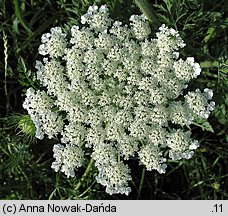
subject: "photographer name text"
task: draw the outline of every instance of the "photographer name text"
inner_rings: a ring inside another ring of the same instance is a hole
[[[31,205],[21,204],[17,205],[13,204],[4,204],[2,209],[4,214],[8,214],[9,213],[13,214],[18,213],[33,213],[37,212],[37,213],[41,212],[54,213],[65,213],[70,212],[68,213],[75,212],[79,213],[82,212],[86,212],[90,213],[97,212],[104,213],[113,212],[113,213],[117,211],[117,209],[115,205],[101,203],[100,205],[95,205],[87,203],[88,204],[64,205],[49,204],[45,205]]]

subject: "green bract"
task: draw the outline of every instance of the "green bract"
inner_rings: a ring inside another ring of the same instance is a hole
[[[188,83],[199,75],[201,70],[199,64],[195,62],[193,57],[189,57],[185,60],[179,58],[179,49],[183,48],[185,45],[178,32],[163,25],[159,29],[156,38],[151,38],[151,30],[145,15],[131,15],[130,20],[130,25],[124,25],[118,21],[114,21],[109,17],[108,8],[104,5],[99,8],[95,6],[90,7],[87,13],[80,18],[83,27],[73,26],[69,37],[58,27],[52,28],[50,33],[42,35],[42,43],[39,48],[39,53],[44,56],[43,61],[37,61],[36,66],[38,79],[45,90],[28,89],[23,106],[28,112],[36,127],[36,138],[43,139],[45,135],[49,138],[58,137],[60,142],[53,147],[55,161],[51,167],[56,171],[62,171],[69,177],[75,175],[75,170],[84,163],[84,154],[88,148],[93,149],[92,157],[98,170],[97,181],[106,187],[106,192],[111,194],[118,193],[128,194],[131,190],[128,185],[128,181],[131,180],[130,170],[125,161],[137,156],[140,163],[146,166],[147,170],[156,170],[160,173],[165,173],[167,159],[164,155],[165,150],[169,152],[168,157],[174,160],[191,158],[195,149],[199,146],[198,141],[191,138],[191,132],[185,130],[193,121],[195,116],[202,118],[207,118],[214,107],[214,102],[207,102],[213,97],[212,90],[206,89],[202,92],[198,90],[182,95]]]

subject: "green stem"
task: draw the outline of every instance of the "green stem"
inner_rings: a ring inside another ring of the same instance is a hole
[[[75,190],[76,189],[77,191],[80,187],[82,183],[85,179],[86,177],[89,173],[92,166],[94,162],[93,158],[91,158],[89,163],[84,173],[76,186]]]
[[[199,124],[195,122],[192,123],[192,124],[201,128],[202,128],[202,125]]]
[[[133,185],[137,192],[138,194],[138,189],[135,182],[132,180],[131,181],[132,185]]]
[[[92,187],[96,182],[96,181],[97,180],[93,181],[93,183],[82,193],[78,196],[80,198],[86,194]]]
[[[58,194],[61,200],[63,198],[60,191],[60,172],[57,172],[56,175],[56,191]]]
[[[120,162],[121,157],[120,156],[120,147],[118,145],[118,157],[117,161]]]
[[[142,12],[152,23],[155,27],[159,27],[161,24],[157,15],[153,8],[152,4],[147,0],[135,0],[135,2]]]
[[[138,200],[141,194],[141,192],[143,185],[145,176],[145,172],[146,168],[144,165],[142,172],[140,184],[138,191],[138,195],[137,198]]]

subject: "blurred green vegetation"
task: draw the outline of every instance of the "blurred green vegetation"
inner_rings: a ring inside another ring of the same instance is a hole
[[[173,161],[168,162],[167,174],[161,175],[154,171],[145,173],[145,177],[142,182],[141,176],[144,172],[142,166],[138,166],[138,162],[133,160],[130,164],[133,180],[131,186],[133,190],[128,197],[120,195],[109,196],[104,192],[104,188],[95,182],[96,169],[93,167],[83,180],[79,180],[87,167],[80,169],[75,178],[68,179],[60,173],[56,173],[51,169],[53,141],[45,140],[40,141],[34,138],[34,126],[29,120],[22,106],[24,95],[26,88],[32,85],[36,87],[38,83],[34,82],[34,67],[41,35],[54,26],[62,26],[67,32],[72,24],[79,24],[80,17],[90,5],[95,4],[101,5],[105,3],[109,6],[112,17],[126,22],[131,13],[141,13],[137,5],[141,1],[119,0],[111,0],[107,1],[97,0],[61,0],[57,1],[49,0],[0,0],[0,44],[1,48],[0,69],[0,199],[145,199],[228,199],[228,15],[228,4],[226,0],[178,0],[148,1],[151,7],[151,13],[156,15],[150,17],[152,27],[156,32],[156,23],[163,23],[178,30],[183,38],[187,45],[182,52],[182,56],[193,56],[203,69],[199,78],[190,84],[190,88],[198,88],[202,89],[206,87],[213,89],[216,108],[209,118],[209,122],[199,122],[191,127],[194,137],[199,140],[201,146],[191,160]]]

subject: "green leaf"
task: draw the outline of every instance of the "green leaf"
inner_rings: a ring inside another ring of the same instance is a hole
[[[204,41],[206,44],[209,40],[214,38],[216,34],[216,28],[214,27],[209,27],[207,33],[206,38],[205,36]]]
[[[222,64],[220,70],[221,71],[219,72],[228,73],[228,64],[226,63],[227,64]]]
[[[214,131],[210,123],[205,119],[197,117],[195,117],[194,120],[193,125],[195,125],[199,127],[204,131],[207,131],[215,133],[214,132]]]
[[[201,62],[200,65],[202,68],[218,67],[217,68],[219,67],[219,62],[217,61],[203,61],[205,62]]]
[[[28,32],[31,34],[32,33],[31,29],[30,29],[28,24],[27,23],[23,18],[20,11],[20,8],[18,0],[14,0],[13,2],[14,4],[14,8],[16,17],[17,17],[21,24],[26,30]]]

